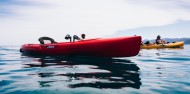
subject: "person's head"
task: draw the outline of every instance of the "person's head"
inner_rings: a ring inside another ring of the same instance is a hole
[[[65,37],[66,41],[67,40],[69,39],[71,43],[71,37],[68,33]]]
[[[68,33],[65,37],[66,40],[71,39],[71,37]]]
[[[160,39],[162,37],[159,35],[158,34],[157,39]]]
[[[82,39],[85,39],[86,34],[85,36],[85,34],[81,34]]]

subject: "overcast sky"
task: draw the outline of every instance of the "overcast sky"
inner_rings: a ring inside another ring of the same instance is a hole
[[[74,34],[79,35],[84,32],[87,36],[87,38],[93,38],[102,37],[100,38],[109,37],[114,37],[136,35],[141,35],[143,39],[153,39],[159,34],[163,37],[171,38],[190,37],[190,0],[0,0],[0,45],[18,45],[26,43],[38,43],[38,38],[42,36],[48,36],[53,38],[57,41],[65,41],[64,37],[67,33],[72,35]]]

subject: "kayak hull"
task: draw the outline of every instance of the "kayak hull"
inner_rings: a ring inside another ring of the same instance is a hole
[[[126,37],[114,38],[101,39],[97,39],[83,40],[75,42],[64,42],[49,44],[27,44],[23,45],[20,49],[21,52],[27,54],[48,55],[73,55],[88,56],[107,57],[128,57],[137,55],[139,53],[141,41],[141,37],[139,36],[134,36],[130,37]]]
[[[179,48],[184,46],[184,42],[182,41],[183,42],[178,42],[166,44],[162,44],[156,45],[158,44],[148,45],[141,45],[141,49],[153,49],[166,48]]]

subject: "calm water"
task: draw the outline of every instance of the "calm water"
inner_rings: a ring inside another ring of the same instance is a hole
[[[20,54],[19,50],[19,46],[0,46],[0,94],[127,94],[131,93],[138,94],[144,93],[142,94],[186,94],[190,93],[190,45],[186,45],[183,49],[167,49],[141,50],[138,56],[127,58],[103,58],[81,57],[55,57],[25,56]]]

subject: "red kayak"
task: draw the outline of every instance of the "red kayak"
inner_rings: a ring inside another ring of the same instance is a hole
[[[60,43],[54,42],[46,44],[27,44],[23,45],[20,49],[20,52],[27,54],[31,54],[46,55],[73,55],[88,56],[107,57],[128,57],[137,55],[139,53],[141,42],[141,37],[139,36],[134,36],[130,37],[124,37],[114,38],[100,39],[102,38],[96,39],[82,40],[74,42],[58,42]]]

